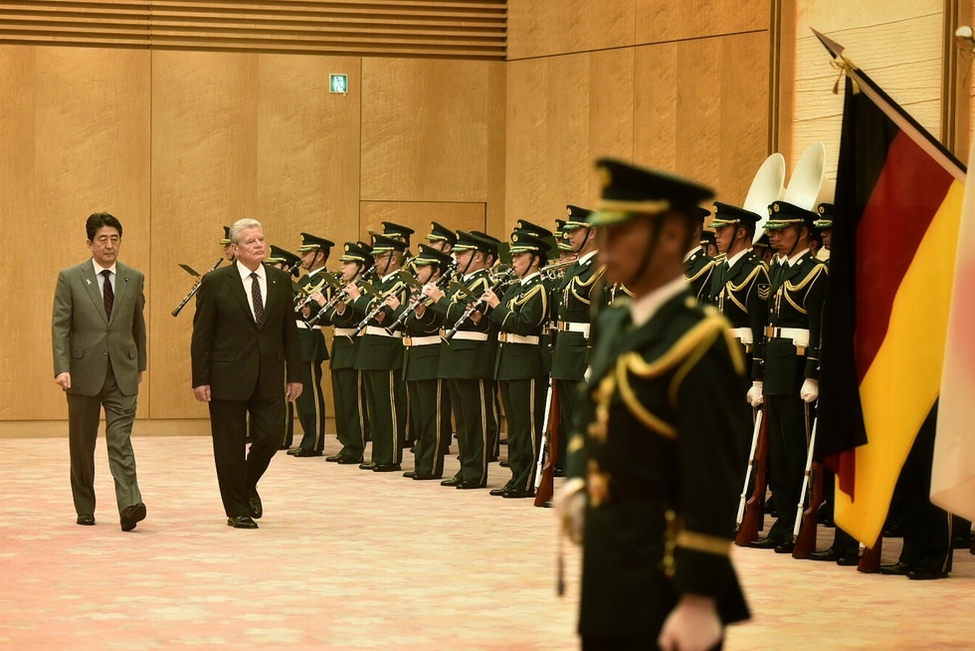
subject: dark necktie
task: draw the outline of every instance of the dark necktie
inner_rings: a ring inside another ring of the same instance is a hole
[[[104,308],[105,310],[107,319],[111,318],[114,301],[114,291],[111,282],[111,270],[104,270],[100,273],[104,276],[103,293]]]
[[[252,296],[255,321],[260,324],[264,311],[264,307],[261,290],[259,282],[259,275],[254,271],[251,275],[252,281]]]

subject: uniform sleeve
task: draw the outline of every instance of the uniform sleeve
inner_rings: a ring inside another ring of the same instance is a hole
[[[544,284],[538,283],[529,290],[520,301],[519,296],[520,292],[515,291],[512,298],[499,304],[490,314],[490,319],[496,323],[502,331],[525,336],[538,334],[541,325],[545,322],[548,308],[548,294]],[[512,300],[519,300],[520,304],[516,309],[512,307]]]
[[[817,274],[806,294],[804,305],[809,319],[809,346],[806,353],[806,362],[804,372],[804,377],[818,380],[819,376],[820,356],[819,352],[821,340],[823,313],[827,294],[828,276],[827,266],[819,263],[817,270],[812,272]]]
[[[72,301],[71,290],[63,270],[58,276],[53,305],[52,326],[52,335],[54,366],[55,377],[61,373],[70,371],[70,344],[72,317]]]
[[[765,340],[765,329],[768,318],[768,302],[770,291],[770,281],[767,270],[764,265],[760,265],[756,277],[753,281],[746,299],[746,304],[753,341],[752,348],[752,367],[750,371],[752,378],[757,380],[762,378]]]
[[[211,354],[213,335],[216,319],[216,309],[213,277],[209,274],[202,276],[200,288],[196,298],[196,310],[194,315],[191,345],[192,387],[197,387],[210,384]]]

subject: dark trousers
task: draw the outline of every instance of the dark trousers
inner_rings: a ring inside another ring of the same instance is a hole
[[[458,426],[457,436],[461,460],[461,467],[458,474],[461,481],[485,486],[487,481],[489,454],[489,433],[492,427],[497,430],[494,414],[493,402],[495,395],[493,381],[478,379],[449,379],[450,400]]]
[[[414,471],[419,475],[442,476],[446,450],[445,441],[449,444],[451,433],[447,380],[431,379],[429,380],[413,380],[407,381],[409,408],[417,435],[415,446],[415,462]]]
[[[323,452],[325,445],[325,424],[326,412],[324,395],[321,388],[322,376],[322,363],[318,360],[302,364],[302,381],[304,388],[302,393],[296,401],[298,416],[303,432],[303,436],[299,447],[317,452]]]
[[[770,484],[778,515],[768,534],[771,539],[782,542],[792,541],[793,532],[804,473],[807,449],[805,415],[805,403],[796,395],[765,395],[766,416],[768,420],[768,451]]]
[[[355,459],[363,458],[364,442],[363,415],[365,411],[365,406],[362,401],[362,392],[360,388],[360,372],[353,368],[331,369],[332,386],[337,438],[342,447],[338,454]]]
[[[506,487],[521,491],[528,491],[532,489],[535,466],[537,462],[540,444],[547,384],[544,378],[500,380],[501,393],[507,419],[508,431],[508,461],[512,476]]]
[[[101,410],[104,406],[106,421],[106,445],[108,450],[109,468],[114,480],[118,512],[142,501],[136,475],[136,467],[131,440],[131,433],[137,406],[137,394],[125,396],[120,393],[110,362],[101,392],[93,396],[67,393],[69,424],[70,481],[76,514],[93,516],[96,503],[94,488],[94,457]]]
[[[225,511],[228,517],[250,515],[249,497],[268,467],[270,461],[279,448],[283,438],[282,426],[285,420],[285,399],[270,400],[262,397],[256,393],[248,400],[212,400],[209,405],[214,455],[218,482]],[[248,430],[248,415],[251,443],[248,451],[245,440]]]
[[[405,394],[401,377],[401,370],[368,370],[362,371],[367,390],[367,403],[373,439],[372,454],[372,462],[376,464],[400,464],[402,459],[402,443],[405,437],[406,413]]]
[[[577,411],[577,406],[579,398],[579,388],[582,382],[570,380],[554,380],[559,396],[560,426],[558,444],[558,457],[555,462],[555,469],[564,470],[567,453],[567,447],[568,439],[572,434]]]
[[[285,434],[280,448],[285,449],[290,448],[293,443],[294,437],[295,408],[294,403],[286,403],[285,416]]]

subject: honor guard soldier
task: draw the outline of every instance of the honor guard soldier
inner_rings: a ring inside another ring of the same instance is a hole
[[[583,546],[580,628],[584,649],[707,649],[720,647],[723,625],[748,618],[747,606],[730,560],[740,469],[744,463],[750,416],[740,392],[746,370],[739,349],[724,335],[729,324],[711,308],[699,304],[682,276],[684,253],[699,239],[697,203],[712,196],[709,189],[678,178],[604,159],[596,163],[603,186],[601,210],[589,220],[600,229],[600,260],[606,264],[606,280],[627,285],[635,297],[628,304],[610,307],[601,314],[590,376],[585,386],[586,412],[574,430],[569,447],[568,476],[556,504],[570,535]]]
[[[376,294],[364,294],[353,284],[345,289],[353,299],[351,306],[358,314],[360,319],[357,328],[362,334],[356,361],[356,368],[363,372],[363,380],[366,386],[366,403],[373,435],[372,462],[360,464],[360,468],[377,472],[392,472],[400,469],[407,417],[405,388],[402,379],[403,351],[401,332],[388,332],[384,326],[393,323],[392,310],[385,304],[386,296],[395,295],[402,303],[409,297],[409,288],[400,275],[406,242],[381,235],[373,235],[372,255],[379,279],[375,286]]]
[[[834,206],[832,203],[820,203],[817,207],[818,218],[814,222],[814,227],[820,234],[823,249],[830,252],[831,246],[831,237],[833,224]],[[828,263],[828,256],[824,262]]]
[[[403,474],[407,477],[417,480],[442,479],[444,462],[452,431],[446,381],[438,377],[441,338],[439,334],[443,323],[442,316],[427,307],[428,300],[421,292],[412,296],[409,303],[403,304],[394,295],[387,298],[397,323],[403,320],[405,329],[403,375],[407,387],[409,411],[416,434],[414,470]],[[418,282],[422,284],[433,283],[440,288],[452,276],[453,260],[451,256],[421,243],[419,255],[414,258]]]
[[[604,267],[598,264],[598,229],[588,221],[592,214],[591,210],[567,204],[567,218],[564,228],[570,253],[576,257],[575,262],[567,267],[557,290],[559,298],[556,306],[557,330],[551,374],[555,390],[559,392],[560,421],[566,432],[571,431],[578,408],[577,394],[583,382],[590,355],[590,325],[592,312],[606,306],[609,297],[603,286]],[[567,436],[559,436],[558,456],[555,462],[555,474],[562,477],[566,458]]]
[[[791,553],[794,547],[793,530],[804,472],[810,423],[808,405],[816,401],[818,393],[819,353],[822,319],[828,280],[826,266],[809,253],[809,242],[816,213],[783,201],[777,201],[769,206],[770,217],[766,225],[772,246],[784,256],[770,271],[770,293],[762,370],[762,392],[768,421],[770,484],[778,515],[767,536],[749,544],[754,547],[775,549],[777,553]]]
[[[448,381],[450,400],[456,422],[461,461],[461,468],[454,477],[443,481],[441,485],[467,489],[485,488],[487,482],[489,455],[489,431],[497,429],[493,402],[495,398],[493,374],[497,348],[496,328],[490,319],[484,317],[479,298],[486,290],[493,287],[489,264],[499,255],[495,242],[458,230],[454,252],[459,283],[452,283],[446,294],[430,282],[423,286],[422,293],[433,301],[430,308],[442,317],[444,325],[449,328],[443,335],[444,341],[441,345],[438,376]]]
[[[361,338],[356,336],[357,313],[346,304],[351,299],[344,289],[327,298],[321,291],[313,295],[320,311],[308,322],[334,326],[330,364],[337,439],[342,446],[338,454],[327,457],[326,461],[342,464],[359,464],[363,461],[365,434],[362,373],[355,367]],[[341,281],[347,287],[360,283],[373,258],[370,245],[360,242],[346,242],[340,260]]]
[[[269,248],[270,252],[266,261],[267,263],[290,273],[295,277],[298,275],[298,268],[301,261],[298,256],[272,244]],[[285,433],[284,438],[278,449],[284,450],[290,448],[293,442],[294,434],[295,411],[293,402],[286,401],[285,412],[286,416]]]
[[[510,498],[533,497],[534,471],[539,452],[544,414],[548,371],[546,353],[541,347],[540,337],[548,315],[548,291],[539,272],[546,262],[550,244],[531,232],[516,230],[511,237],[512,268],[519,281],[510,286],[500,299],[494,291],[486,290],[481,299],[492,308],[489,317],[498,327],[499,350],[496,371],[507,421],[509,467],[513,476],[502,488],[493,490],[490,494]]]
[[[716,265],[723,261],[723,258],[718,249],[716,242],[716,233],[712,230],[703,230],[700,243],[702,251],[706,255],[710,257],[714,260]],[[714,228],[713,222],[711,225]]]
[[[714,260],[702,251],[701,243],[704,221],[711,213],[706,209],[698,207],[696,211],[696,226],[691,245],[684,257],[684,280],[693,286],[695,296],[699,302],[707,302],[710,287],[710,281],[714,266]]]
[[[324,454],[326,407],[321,385],[323,375],[322,362],[329,358],[321,323],[310,325],[306,316],[300,311],[296,316],[302,347],[302,373],[305,389],[296,402],[298,416],[304,435],[297,449],[288,453],[296,457],[318,457]],[[299,283],[305,296],[324,291],[326,299],[332,295],[332,288],[324,277],[328,274],[325,266],[334,242],[306,233],[300,233],[302,241],[298,250],[301,255],[301,266],[308,272]]]

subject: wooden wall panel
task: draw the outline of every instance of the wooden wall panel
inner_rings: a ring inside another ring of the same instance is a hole
[[[614,0],[610,2],[594,2],[590,0],[508,0],[508,36],[507,59],[511,61],[522,59],[630,46],[635,43],[635,0]]]
[[[121,220],[124,234],[119,260],[147,272],[149,259],[149,151],[148,52],[0,47],[0,68],[5,100],[0,107],[0,178],[0,207],[10,240],[0,269],[4,275],[8,308],[0,318],[5,338],[0,364],[0,418],[12,420],[66,418],[65,400],[53,381],[50,328],[52,301],[58,270],[90,258],[83,224],[91,212],[109,211]],[[151,377],[147,377],[139,407],[139,417],[148,414],[147,387],[151,387]]]
[[[504,129],[500,111],[488,108],[495,99],[489,96],[490,67],[480,62],[404,59],[364,59],[362,63],[362,162],[361,199],[369,201],[447,201],[476,202],[485,200],[488,182],[487,167],[492,164],[487,155],[490,129]]]
[[[740,0],[736,2],[715,2],[711,0],[636,0],[634,44],[646,44],[685,40],[694,40],[714,36],[751,32],[767,32],[769,25],[769,0]],[[705,42],[698,45],[706,49],[709,44]]]
[[[430,232],[431,221],[435,221],[455,230],[486,230],[486,207],[484,203],[426,202],[385,202],[363,201],[360,208],[360,228],[357,238],[363,241],[370,241],[370,232],[382,233],[382,221],[389,221],[412,228],[417,232],[411,238],[411,249],[416,255],[419,243],[427,243],[424,236]]]

